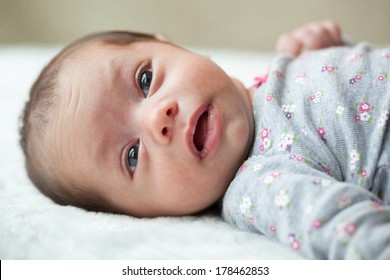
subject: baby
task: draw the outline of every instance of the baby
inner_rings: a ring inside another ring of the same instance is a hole
[[[247,89],[237,80],[230,77],[208,58],[181,48],[159,37],[129,32],[112,32],[90,35],[73,43],[56,56],[42,72],[33,86],[24,112],[21,143],[26,156],[26,165],[29,177],[42,192],[60,204],[78,206],[89,210],[122,213],[142,217],[194,214],[221,200],[223,218],[241,229],[260,233],[290,246],[309,258],[390,258],[390,167],[390,150],[388,126],[390,107],[390,49],[372,50],[365,44],[353,48],[334,47],[342,44],[339,26],[328,21],[307,25],[281,37],[276,50],[289,55],[279,55],[272,63],[266,76],[257,79],[255,87]]]

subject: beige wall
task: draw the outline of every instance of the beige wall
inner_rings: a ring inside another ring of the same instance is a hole
[[[130,29],[142,31],[163,33],[177,43],[193,46],[272,50],[278,35],[306,22],[326,18],[336,19],[346,32],[356,40],[365,40],[378,44],[390,44],[390,0],[297,0],[293,1],[267,0],[114,0],[0,0],[0,44],[29,43],[65,43],[79,36],[94,31],[112,29]]]

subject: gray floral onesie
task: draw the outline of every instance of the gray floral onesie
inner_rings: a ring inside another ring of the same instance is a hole
[[[327,259],[361,258],[366,259],[390,259],[390,138],[389,123],[390,101],[390,48],[373,50],[365,43],[352,48],[344,47],[332,48],[304,53],[295,59],[288,56],[279,56],[271,63],[267,81],[256,89],[254,105],[255,137],[249,157],[242,165],[223,198],[222,213],[225,220],[243,230],[260,233],[289,246],[308,258]]]

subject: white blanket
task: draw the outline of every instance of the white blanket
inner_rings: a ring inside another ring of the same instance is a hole
[[[0,48],[0,206],[0,259],[298,259],[302,258],[289,248],[271,241],[260,235],[240,231],[223,222],[217,214],[209,213],[202,215],[186,217],[171,217],[148,219],[142,219],[121,215],[88,212],[74,207],[57,205],[37,191],[27,177],[24,168],[23,156],[18,144],[18,120],[30,87],[41,69],[58,50],[58,47],[40,47],[36,46],[14,47],[4,47]],[[225,50],[197,50],[209,55],[230,74],[241,79],[246,85],[250,85],[253,77],[265,73],[272,54],[258,54]]]

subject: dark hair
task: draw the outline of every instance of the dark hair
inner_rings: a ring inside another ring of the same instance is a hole
[[[87,43],[99,42],[105,44],[124,46],[135,42],[153,40],[158,40],[155,36],[147,34],[124,31],[110,31],[91,34],[81,38],[75,41],[63,49],[59,54],[54,57],[42,71],[30,90],[29,99],[26,103],[21,117],[20,138],[20,144],[23,150],[25,157],[25,164],[28,175],[30,179],[39,190],[54,201],[62,205],[72,205],[95,211],[115,212],[106,203],[102,203],[101,199],[96,195],[83,190],[82,186],[69,186],[70,182],[63,182],[52,168],[45,152],[46,148],[42,140],[47,132],[47,127],[50,120],[50,115],[58,97],[58,80],[61,75],[64,61]]]

